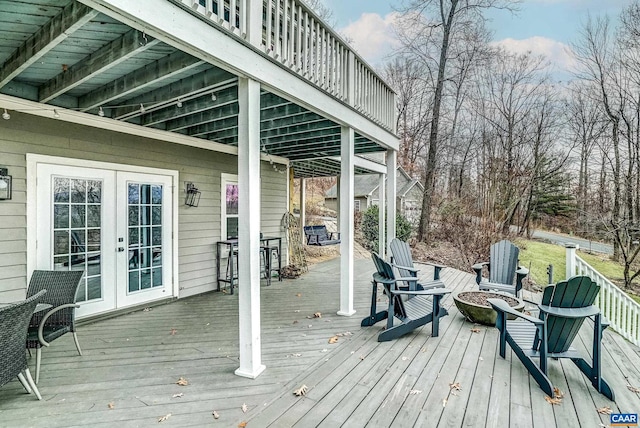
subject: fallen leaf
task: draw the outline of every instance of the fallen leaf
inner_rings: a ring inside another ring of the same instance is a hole
[[[246,421],[242,421],[244,422],[240,422],[238,425],[238,428],[245,428],[247,426],[247,422]]]
[[[182,377],[180,377],[176,384],[182,386],[186,386],[188,385],[188,381]]]
[[[242,403],[244,404],[241,407],[241,411],[242,409],[243,413],[246,413],[248,409],[248,405],[247,407],[246,403]]]
[[[171,417],[171,413],[168,414],[159,418],[158,420],[159,424],[161,422],[163,422],[167,420]]]
[[[177,329],[173,328],[170,331],[170,335],[172,335],[172,336],[176,334],[177,333]]]
[[[172,398],[181,398],[185,395],[182,393],[176,393],[178,394],[174,394],[173,393]]]
[[[322,316],[323,315],[319,312],[317,312],[313,314],[313,317],[316,318],[321,318]]]
[[[552,405],[560,405],[562,400],[561,398],[552,398],[548,396],[544,396],[545,400]]]
[[[563,398],[564,394],[558,389],[560,388],[554,387],[554,398],[558,398],[559,399]]]
[[[301,387],[293,391],[293,394],[297,396],[302,396],[306,395],[308,388],[307,386],[303,384]]]
[[[338,336],[334,336],[330,338],[328,342],[330,344],[334,344],[338,342]]]
[[[218,419],[220,417],[217,411],[214,410],[212,413],[212,415],[214,419]]]
[[[450,383],[449,385],[452,390],[454,389],[458,391],[461,391],[461,387],[460,383],[456,382],[457,383]]]
[[[629,384],[627,384],[627,388],[631,391],[635,393],[640,393],[640,388],[635,387]]]
[[[297,293],[296,296],[296,297],[300,297],[303,295],[301,293]]]
[[[409,394],[411,395],[415,395],[423,393],[422,392],[422,390],[410,390]]]
[[[112,410],[113,408],[114,410],[115,406],[113,402],[111,402],[107,404],[108,408],[108,409]]]
[[[442,402],[443,407],[446,407],[447,401],[448,401],[445,397]]]
[[[613,412],[610,407],[606,406],[604,407],[596,409],[598,410],[596,411],[600,414],[612,414]]]
[[[480,333],[481,331],[481,329],[476,327],[470,329],[472,333]]]

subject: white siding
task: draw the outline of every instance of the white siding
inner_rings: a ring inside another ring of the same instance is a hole
[[[179,171],[178,199],[179,275],[180,296],[183,297],[215,289],[215,242],[220,240],[221,173],[237,174],[237,157],[230,155],[78,125],[12,112],[10,121],[0,121],[0,167],[7,167],[13,178],[13,200],[0,202],[0,302],[24,298],[26,283],[26,242],[27,238],[26,203],[26,154],[30,153],[175,170]],[[262,162],[262,231],[270,235],[281,235],[280,220],[287,209],[287,175],[276,172],[269,163]],[[183,206],[185,181],[193,181],[202,193],[199,207]]]

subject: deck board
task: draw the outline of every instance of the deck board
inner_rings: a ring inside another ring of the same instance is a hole
[[[442,302],[451,314],[441,319],[439,337],[431,337],[431,324],[390,342],[376,342],[384,322],[362,329],[359,321],[369,314],[372,264],[368,259],[355,259],[355,316],[345,318],[336,314],[339,304],[338,259],[311,266],[310,271],[297,280],[274,281],[261,289],[262,357],[267,370],[254,381],[233,375],[238,365],[237,294],[210,293],[81,326],[78,333],[84,356],[78,356],[71,337],[63,337],[43,351],[43,365],[39,387],[44,399],[41,403],[25,393],[17,380],[0,388],[0,418],[2,426],[67,427],[71,426],[118,427],[150,426],[157,424],[160,417],[171,414],[162,427],[216,426],[233,427],[246,420],[248,427],[286,427],[295,426],[396,427],[515,426],[529,427],[596,426],[609,423],[609,416],[597,414],[597,409],[608,405],[615,412],[637,412],[640,400],[626,385],[640,387],[640,357],[637,348],[613,332],[605,331],[603,342],[603,373],[617,394],[615,404],[597,392],[571,361],[550,361],[549,377],[566,395],[559,406],[551,406],[536,383],[507,347],[506,359],[499,356],[497,329],[474,325],[461,317],[449,295]],[[473,274],[445,268],[442,279],[453,292],[476,288]],[[590,354],[591,336],[586,325],[580,333],[575,346],[586,355]],[[292,391],[304,384],[309,388],[306,397],[296,397]],[[432,276],[433,270],[425,266],[421,274],[425,280]],[[190,383],[182,388],[175,383],[182,376]],[[337,344],[328,344],[328,338],[341,333]],[[379,293],[379,306],[384,306],[387,298]],[[460,383],[461,391],[451,390],[450,384]],[[211,413],[215,410],[221,416],[215,422]],[[244,403],[249,408],[245,414],[241,409]]]

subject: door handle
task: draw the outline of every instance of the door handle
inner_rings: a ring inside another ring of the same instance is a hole
[[[118,247],[118,252],[123,252],[124,251],[124,247]]]

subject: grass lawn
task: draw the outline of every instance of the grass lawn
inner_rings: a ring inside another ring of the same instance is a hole
[[[520,249],[520,261],[521,265],[530,269],[530,275],[532,279],[536,284],[541,285],[547,284],[548,280],[547,273],[547,266],[552,263],[554,272],[553,281],[556,282],[565,279],[566,273],[565,263],[566,249],[561,246],[533,240],[527,240],[522,239],[515,241]],[[590,254],[582,251],[578,251],[578,255],[590,265],[607,278],[620,287],[623,283],[623,266],[609,259],[606,255]],[[640,284],[640,282],[636,281],[634,283]]]

